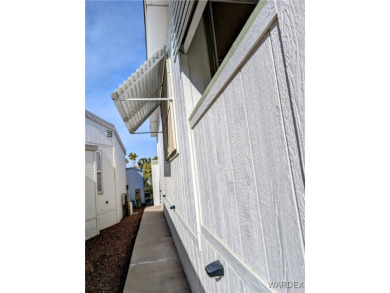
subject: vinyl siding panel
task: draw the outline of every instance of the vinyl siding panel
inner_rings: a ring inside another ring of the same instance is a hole
[[[187,120],[185,102],[183,91],[183,85],[177,82],[173,82],[173,93],[175,101],[174,106],[174,113],[177,138],[178,156],[172,160],[169,167],[171,176],[160,176],[162,180],[163,191],[171,203],[176,205],[176,211],[185,221],[193,234],[196,234],[196,225],[195,204],[193,192],[192,172],[190,164],[189,143],[189,132],[188,125],[183,122]],[[173,81],[180,80],[181,71],[179,62],[171,62],[171,72]],[[163,149],[162,141],[162,136],[158,135],[161,145],[159,148]],[[159,158],[164,158],[163,152],[160,151]],[[164,174],[164,170],[161,170],[162,174]]]
[[[98,234],[97,212],[96,207],[96,197],[95,174],[95,170],[94,151],[86,151],[85,154],[85,216],[86,220],[85,227],[85,233],[86,240]]]
[[[95,122],[88,119],[85,119],[85,139],[86,143],[94,144],[107,145],[113,145],[114,143],[114,137],[115,135],[113,133],[113,138],[108,138],[106,134],[107,128]]]
[[[285,128],[278,90],[276,73],[274,69],[273,58],[270,35],[267,36],[240,71],[245,100],[245,106],[249,123],[250,142],[247,144],[252,145],[252,156],[255,167],[255,178],[257,186],[259,206],[262,217],[262,230],[264,238],[270,281],[283,280],[300,280],[304,275],[304,269],[301,233],[295,201],[295,193],[286,137]]]
[[[122,146],[113,131],[113,137],[107,137],[107,130],[113,130],[87,118],[85,120],[85,143],[97,147],[97,151],[101,151],[102,163],[102,180],[103,192],[97,194],[97,203],[98,225],[100,230],[107,228],[119,222],[123,216],[123,210],[121,202],[121,194],[126,192],[126,171],[125,154]],[[94,182],[96,185],[96,174],[94,174]]]
[[[122,198],[122,194],[126,193],[126,187],[127,183],[126,176],[126,164],[125,157],[126,155],[121,146],[116,138],[115,139],[114,149],[114,153],[115,161],[114,161],[116,188],[116,193],[117,215],[117,221],[119,222],[121,218],[122,220],[123,215]]]

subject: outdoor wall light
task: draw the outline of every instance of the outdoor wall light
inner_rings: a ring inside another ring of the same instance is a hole
[[[166,197],[166,194],[163,194],[163,197]]]
[[[221,261],[217,260],[209,264],[205,267],[205,269],[207,273],[210,278],[215,278],[217,282],[218,281],[224,276],[224,268],[220,262]]]
[[[169,208],[171,209],[175,209],[175,205],[173,205]]]

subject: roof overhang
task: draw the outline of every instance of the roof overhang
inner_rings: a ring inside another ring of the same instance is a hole
[[[161,100],[170,100],[170,98],[161,98],[161,94],[163,82],[163,76],[165,68],[166,53],[165,46],[161,49],[150,58],[117,89],[111,96],[126,126],[130,133],[134,133],[159,106]]]

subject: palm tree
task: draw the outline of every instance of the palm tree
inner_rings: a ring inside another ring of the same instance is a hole
[[[133,160],[133,167],[135,167],[135,162],[138,156],[136,153],[131,153],[129,154],[129,158],[132,162]]]

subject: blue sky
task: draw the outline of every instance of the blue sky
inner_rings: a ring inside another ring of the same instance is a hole
[[[130,135],[110,96],[115,89],[143,64],[146,59],[145,36],[143,9],[143,1],[138,0],[134,1],[86,1],[85,31],[85,106],[87,110],[115,125],[128,154],[135,151],[139,157],[153,157],[157,155],[156,142],[149,134],[137,135]],[[137,130],[140,131],[149,131],[149,119]]]

